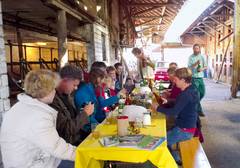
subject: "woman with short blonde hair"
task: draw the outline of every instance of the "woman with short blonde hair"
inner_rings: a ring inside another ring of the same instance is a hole
[[[42,98],[46,96],[52,91],[56,88],[60,80],[59,75],[49,70],[34,70],[36,71],[32,71],[27,74],[24,81],[24,87],[25,93],[33,97],[34,98]]]
[[[199,97],[198,93],[195,87],[191,85],[192,75],[191,70],[187,68],[181,68],[176,70],[175,75],[175,81],[176,85],[181,91],[181,92],[177,97],[173,107],[169,108],[161,107],[163,106],[158,106],[158,104],[153,104],[153,109],[157,110],[159,112],[172,116],[176,116],[175,125],[172,129],[168,131],[167,135],[167,139],[168,147],[173,156],[175,160],[178,164],[181,164],[181,161],[178,152],[172,150],[172,145],[173,145],[179,142],[187,140],[192,138],[196,130],[197,124],[198,113],[197,110],[197,106],[200,100]],[[164,103],[166,104],[168,100],[167,100],[163,98]]]
[[[56,168],[59,164],[61,160],[74,160],[75,156],[75,147],[65,142],[58,134],[56,129],[57,111],[50,107],[48,104],[52,103],[55,93],[55,89],[59,81],[59,76],[55,73],[48,70],[35,70],[28,73],[25,79],[24,85],[25,89],[25,93],[19,94],[18,97],[18,102],[5,114],[1,129],[1,150],[4,167],[28,168],[32,167],[45,168]]]

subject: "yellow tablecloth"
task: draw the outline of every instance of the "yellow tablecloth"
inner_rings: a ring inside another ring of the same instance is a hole
[[[75,163],[75,168],[99,168],[103,167],[103,162],[108,160],[113,161],[117,161],[137,163],[143,163],[148,160],[152,162],[156,166],[160,168],[177,168],[177,166],[169,151],[168,150],[166,141],[160,146],[153,151],[134,149],[130,148],[110,147],[105,147],[101,146],[97,139],[95,139],[90,135],[77,147]],[[152,125],[141,129],[141,134],[150,135],[155,136],[166,137],[166,128],[165,115],[158,114],[152,118]],[[117,127],[116,124],[109,125],[107,124],[100,124],[96,129],[100,132],[101,136],[116,135],[117,131]]]

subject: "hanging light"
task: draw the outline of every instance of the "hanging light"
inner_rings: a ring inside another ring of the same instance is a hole
[[[96,7],[97,13],[100,9],[101,11],[101,6],[99,5],[97,5]]]

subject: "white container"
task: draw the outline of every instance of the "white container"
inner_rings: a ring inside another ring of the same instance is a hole
[[[118,136],[124,136],[128,135],[128,129],[129,125],[128,116],[118,116],[117,119],[117,128]]]
[[[140,83],[135,83],[135,88],[140,88]]]
[[[151,117],[149,112],[145,113],[144,112],[143,120],[143,124],[144,126],[151,125]]]

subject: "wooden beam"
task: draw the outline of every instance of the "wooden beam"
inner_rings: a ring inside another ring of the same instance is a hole
[[[217,79],[217,82],[219,82],[220,76],[221,76],[224,63],[225,61],[226,63],[226,58],[229,47],[231,40],[232,39],[229,39],[226,49],[224,53],[224,55],[221,66]]]
[[[201,31],[191,31],[187,33],[191,34],[198,33],[203,33],[201,34],[205,33]]]
[[[132,16],[136,16],[140,14],[143,14],[156,9],[161,8],[158,6],[153,6],[153,7],[143,10],[139,11],[135,13],[132,13]]]
[[[145,31],[155,27],[156,26],[149,26],[151,27],[145,28],[137,32],[138,33],[144,32]]]
[[[214,31],[223,35],[225,33],[221,32],[220,32],[214,28],[203,22],[199,23],[203,25],[206,27]]]
[[[75,9],[69,6],[63,2],[59,0],[46,0],[46,4],[48,5],[52,5],[60,9],[65,11],[72,16],[78,19],[79,20],[83,20],[83,18],[89,22],[90,23],[94,23],[92,22],[96,19],[95,18],[84,11],[84,9],[79,9],[81,8]]]
[[[159,18],[159,19],[163,17],[166,17],[161,15],[160,15],[158,16],[133,16],[131,17],[137,19],[141,19],[150,18],[148,19],[153,18]]]
[[[179,6],[177,4],[171,3],[140,3],[132,2],[134,3],[129,3],[128,6],[133,7],[150,7],[155,6],[162,7],[166,6],[170,7],[175,6]]]
[[[207,17],[209,18],[215,22],[218,23],[227,28],[233,30],[233,28],[231,28],[224,23],[219,21],[213,17],[209,16]]]
[[[63,67],[68,61],[68,57],[67,42],[67,25],[66,12],[64,10],[60,10],[58,11],[57,26],[58,43],[58,55],[59,63],[59,67]]]
[[[224,7],[227,7],[225,8],[232,10],[233,11],[235,10],[231,7],[225,4],[224,3]]]
[[[153,19],[152,19],[142,23],[135,25],[137,27],[142,25],[146,25],[146,24],[156,20],[160,18],[155,19],[157,18]]]
[[[235,0],[235,4],[234,19],[234,31],[233,54],[233,68],[232,79],[231,96],[234,98],[238,97],[237,96],[238,89],[240,82],[239,75],[240,77],[240,0]]]
[[[195,27],[198,29],[203,32],[207,35],[212,37],[216,37],[210,33],[199,27]]]
[[[125,13],[127,17],[129,23],[132,30],[135,35],[136,37],[137,35],[137,34],[134,23],[133,22],[131,17],[127,6],[128,2],[125,1],[127,0],[123,0],[124,3],[121,3],[121,4],[123,7]]]
[[[232,32],[230,33],[221,39],[220,38],[219,43],[223,41],[229,37],[234,33]]]

